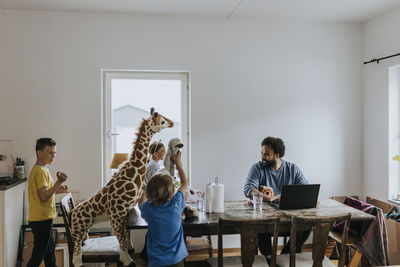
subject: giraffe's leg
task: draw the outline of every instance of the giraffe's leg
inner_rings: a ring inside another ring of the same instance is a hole
[[[130,253],[134,253],[135,249],[134,251],[134,247],[132,241],[130,237],[130,232],[129,230],[125,228],[125,237],[126,243],[128,247],[128,252]]]
[[[83,266],[82,257],[82,250],[81,252],[82,241],[84,237],[84,235],[75,231],[74,230],[71,234],[73,240],[74,248],[73,255],[73,259],[72,261],[74,266],[77,267]]]
[[[73,241],[74,244],[73,259],[72,261],[74,266],[77,267],[83,266],[82,257],[82,241],[87,239],[86,238],[90,225],[86,225],[81,223],[82,224],[72,224],[71,230],[71,234]],[[73,222],[74,218],[72,218]]]
[[[119,242],[120,246],[120,260],[123,264],[125,266],[131,266],[132,262],[134,267],[134,262],[130,256],[128,252],[128,246],[126,242],[126,238],[125,233],[126,233],[125,226],[125,218],[122,219],[115,215],[111,215],[111,220],[110,220],[112,228]]]

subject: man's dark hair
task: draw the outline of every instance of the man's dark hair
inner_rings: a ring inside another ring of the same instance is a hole
[[[275,154],[279,154],[279,157],[282,158],[285,154],[285,146],[283,140],[279,138],[269,137],[265,137],[267,138],[264,138],[261,144],[261,146],[267,146],[271,148],[274,152]]]
[[[46,146],[50,146],[51,147],[56,145],[56,142],[51,138],[38,138],[36,142],[36,146],[35,150],[37,151],[41,150],[40,151]]]

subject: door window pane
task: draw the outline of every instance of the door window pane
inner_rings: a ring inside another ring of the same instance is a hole
[[[170,119],[174,122],[174,127],[165,129],[154,135],[153,140],[161,140],[167,148],[169,140],[176,137],[182,139],[181,132],[181,80],[147,80],[125,79],[112,79],[111,84],[112,96],[112,132],[118,135],[113,135],[112,146],[112,153],[131,153],[133,142],[136,138],[137,128],[143,118],[148,118],[150,115],[150,108],[155,107],[157,112]]]
[[[104,118],[103,130],[104,134],[103,139],[103,183],[106,183],[110,178],[113,172],[109,168],[114,153],[126,153],[131,154],[137,131],[140,124],[143,118],[147,119],[150,115],[150,110],[153,106],[156,111],[174,122],[174,127],[165,129],[153,136],[152,141],[161,140],[167,149],[170,139],[175,138],[180,138],[184,144],[182,151],[182,160],[184,168],[190,182],[190,165],[189,108],[188,73],[158,72],[145,72],[123,71],[103,70],[103,120]],[[163,169],[163,161],[158,162]]]

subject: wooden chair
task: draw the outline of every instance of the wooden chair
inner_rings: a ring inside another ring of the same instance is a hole
[[[342,240],[347,243],[350,217],[351,219],[351,213],[343,216],[324,217],[318,218],[293,216],[291,222],[291,241],[290,254],[282,254],[277,256],[277,264],[282,267],[285,266],[295,267],[296,265],[300,267],[307,267],[312,266],[316,267],[327,266],[336,266],[325,256],[325,252],[328,239],[328,234],[336,221],[345,221],[344,230],[342,236]],[[298,224],[313,225],[313,236],[312,253],[296,253],[296,240],[297,226]],[[345,248],[343,245],[340,255],[338,267],[343,267],[345,263]]]
[[[199,238],[194,239],[186,237],[185,238],[186,247],[189,254],[190,255],[197,254],[201,254],[208,253],[209,257],[213,257],[213,249],[210,235],[207,235],[207,236]]]
[[[352,248],[354,251],[353,255],[350,260],[348,264],[348,267],[358,267],[360,262],[361,262],[363,255],[358,249],[356,245],[355,245],[359,238],[351,234],[348,235],[348,239],[345,243],[342,238],[342,234],[337,232],[331,231],[329,234],[328,247],[332,242],[335,244],[337,243],[341,244],[341,249],[345,251],[346,251],[346,247]],[[329,254],[325,256],[329,257],[331,255]]]
[[[218,224],[218,257],[209,258],[206,260],[210,266],[215,266],[222,267],[224,264],[229,267],[242,266],[248,267],[249,266],[268,266],[268,263],[266,259],[263,255],[257,255],[257,247],[256,243],[259,232],[263,231],[266,227],[270,227],[274,226],[274,232],[273,245],[270,266],[275,267],[276,265],[276,261],[277,245],[279,229],[279,218],[274,218],[259,220],[231,219],[220,218]],[[223,257],[223,234],[228,232],[229,233],[238,232],[231,229],[239,229],[241,238],[241,245],[242,251],[241,256]],[[244,251],[243,248],[251,246],[251,251]],[[254,262],[251,264],[249,259],[253,259],[254,256]],[[251,243],[245,243],[246,241],[245,236]]]
[[[367,260],[366,258],[357,247],[356,242],[360,239],[356,236],[350,234],[346,242],[344,243],[340,233],[332,231],[329,234],[329,241],[328,245],[338,243],[342,245],[342,247],[346,247],[350,248],[354,251],[353,255],[349,261],[348,267],[356,267],[364,264]],[[394,206],[386,202],[375,199],[371,197],[367,196],[366,199],[366,203],[371,204],[381,209],[385,213],[389,213]],[[344,204],[346,197],[344,196],[340,196],[338,197],[332,197],[332,199],[336,200]],[[328,258],[330,255],[328,248],[326,255]],[[357,196],[351,196],[356,199],[360,198]]]
[[[330,258],[333,251],[337,245],[337,243],[342,244],[341,235],[341,233],[339,233],[331,231],[328,238],[328,242],[325,255],[326,257]],[[348,240],[346,246],[355,249],[354,256],[354,263],[352,264],[356,264],[357,267],[359,262],[362,255],[356,248],[354,244],[358,239],[357,237],[350,234],[349,233]],[[341,203],[344,203],[345,199],[348,197],[346,196],[332,196],[331,198]],[[359,200],[359,196],[355,195],[350,197]]]
[[[123,266],[119,259],[119,242],[115,236],[108,236],[106,237],[92,238],[84,241],[84,245],[82,247],[82,261],[85,263],[117,263],[117,267],[121,267]],[[67,236],[69,256],[70,266],[74,267],[72,262],[74,245],[72,240],[71,231],[70,224],[71,226],[71,212],[75,206],[73,200],[72,195],[73,194],[69,193],[62,198],[60,202]]]
[[[367,196],[366,199],[366,203],[373,205],[378,208],[380,208],[383,212],[384,213],[389,213],[395,206],[387,202],[386,202]]]
[[[332,196],[331,199],[335,200],[341,203],[344,203],[346,199],[348,196]],[[355,199],[359,200],[359,196],[355,195],[353,196],[349,196],[351,197]]]

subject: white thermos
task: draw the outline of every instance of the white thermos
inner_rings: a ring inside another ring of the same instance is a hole
[[[215,178],[215,183],[211,183],[206,185],[206,204],[205,208],[207,213],[223,213],[224,211],[224,185],[219,183],[218,181],[218,177]]]

